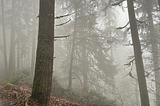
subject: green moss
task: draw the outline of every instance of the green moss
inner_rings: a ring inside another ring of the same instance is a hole
[[[11,83],[6,83],[3,88],[6,89],[10,89],[12,85]]]

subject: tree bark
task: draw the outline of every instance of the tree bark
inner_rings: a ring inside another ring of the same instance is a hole
[[[3,40],[4,52],[4,56],[5,70],[5,78],[7,78],[7,56],[6,43],[6,39],[5,30],[5,26],[4,13],[4,7],[3,0],[1,0],[2,10],[2,22],[3,28],[2,26],[3,30]]]
[[[39,24],[38,41],[36,58],[35,72],[33,84],[32,91],[32,95],[31,97],[38,100],[38,103],[41,105],[49,106],[50,97],[52,80],[53,67],[53,63],[54,45],[54,18],[54,10],[55,0],[40,0],[39,20]]]
[[[142,59],[142,55],[140,42],[139,40],[137,26],[135,17],[135,13],[133,4],[133,0],[127,0],[128,10],[130,24],[131,28],[131,32],[133,44],[135,58],[136,68],[138,79],[139,87],[140,91],[141,105],[142,106],[150,106],[149,101],[148,93],[147,88],[145,76],[143,63]]]

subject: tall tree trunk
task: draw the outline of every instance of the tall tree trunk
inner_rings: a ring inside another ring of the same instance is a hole
[[[83,65],[83,80],[84,84],[83,88],[84,92],[87,92],[88,88],[87,90],[88,86],[88,76],[87,78],[88,71],[86,65],[87,67],[87,62],[86,57],[87,59],[86,54],[86,49],[85,45],[86,43],[86,39],[84,38],[83,42],[82,46],[83,44],[82,48],[83,46],[82,50],[83,49],[82,53],[83,51],[82,55]],[[84,37],[85,37],[85,36],[84,35]]]
[[[15,72],[15,2],[17,1],[13,0],[12,1],[12,19],[11,32],[11,36],[10,47],[10,51],[9,64],[9,74],[11,74],[14,70]]]
[[[19,20],[18,21],[18,25],[17,34],[18,32],[17,37],[17,67],[16,67],[18,71],[20,68],[20,43],[21,29],[21,20],[20,22],[21,16],[21,12],[19,10],[18,16]],[[20,9],[21,5],[20,6],[21,2],[19,1],[18,5]]]
[[[159,106],[160,104],[160,80],[159,76],[160,78],[160,74],[159,70],[156,70],[159,68],[159,64],[158,53],[159,55],[158,46],[158,38],[154,30],[154,27],[152,13],[152,2],[151,0],[147,0],[146,3],[147,3],[146,6],[147,6],[146,8],[148,16],[149,28],[148,27],[150,34],[149,32],[150,36],[149,34],[150,38],[149,36],[150,40],[150,42],[152,46],[152,52],[153,64],[154,68],[155,72],[154,70],[155,77],[155,81],[156,97],[156,106]]]
[[[76,31],[77,27],[76,29],[77,19],[77,8],[75,4],[75,19],[74,28],[73,39],[71,53],[70,63],[69,74],[69,85],[68,86],[70,90],[72,86],[72,72],[73,70],[72,71],[73,63],[73,59],[75,47],[75,41],[76,37],[75,39],[76,35]]]
[[[142,55],[140,42],[139,40],[137,26],[135,17],[135,13],[133,4],[133,0],[127,0],[128,10],[130,24],[131,28],[131,32],[133,44],[135,58],[136,68],[138,79],[139,87],[140,91],[141,105],[142,106],[150,106],[149,101],[148,93],[147,88],[145,76],[143,63],[142,59]]]
[[[6,43],[6,39],[5,30],[5,26],[4,13],[4,7],[3,0],[1,0],[2,12],[2,18],[3,32],[3,38],[4,52],[4,56],[5,70],[5,79],[7,76],[7,56]]]
[[[32,78],[34,74],[35,60],[35,53],[36,55],[35,51],[36,53],[35,47],[36,49],[36,41],[35,43],[36,39],[36,10],[37,4],[36,6],[37,0],[34,0],[34,8],[33,21],[33,33],[32,44],[32,48],[31,61],[31,72]]]
[[[139,93],[138,88],[138,82],[136,80],[135,92],[136,104],[136,106],[139,106],[139,98],[138,91]]]
[[[39,26],[38,41],[36,59],[35,72],[33,84],[32,91],[32,95],[31,97],[38,100],[38,103],[41,105],[49,106],[50,97],[52,80],[53,67],[53,63],[54,45],[54,10],[55,0],[40,0],[39,20]]]

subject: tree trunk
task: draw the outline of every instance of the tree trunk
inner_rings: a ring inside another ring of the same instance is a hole
[[[12,19],[11,32],[11,36],[10,47],[10,51],[9,64],[9,74],[10,74],[15,71],[15,2],[17,1],[13,0],[12,1]]]
[[[158,36],[157,38],[156,34],[154,30],[154,27],[152,13],[152,1],[148,0],[147,0],[146,4],[147,8],[145,9],[147,9],[148,17],[149,25],[149,29],[148,27],[150,34],[149,32],[150,36],[149,34],[150,38],[149,36],[150,40],[150,42],[152,46],[152,50],[153,64],[154,68],[155,72],[154,70],[155,77],[155,81],[156,97],[156,106],[159,106],[160,104],[160,80],[159,82],[160,78],[159,79],[160,75],[159,70],[156,70],[159,68],[159,64],[158,55],[159,54],[158,47]]]
[[[136,68],[138,79],[139,87],[140,91],[141,105],[142,106],[150,106],[149,101],[148,93],[147,88],[145,76],[143,63],[142,59],[142,55],[140,42],[139,40],[137,26],[135,17],[135,13],[133,4],[133,0],[127,0],[128,10],[129,18],[131,29],[132,40],[133,42],[134,52],[135,58]]]
[[[86,49],[85,45],[86,43],[86,39],[84,38],[82,46],[83,48],[82,47],[83,52],[82,50],[83,53],[82,53],[83,67],[83,81],[84,85],[83,88],[84,92],[87,92],[88,88],[88,75],[87,77],[88,72],[87,68],[86,65],[87,67],[87,62],[86,57],[87,59],[86,54]],[[85,37],[85,36],[84,35],[84,37]]]
[[[38,41],[36,58],[35,73],[34,78],[32,91],[32,95],[31,97],[38,100],[38,102],[40,105],[49,106],[50,97],[52,80],[53,67],[53,63],[54,45],[54,10],[55,0],[40,0],[39,21],[39,26]]]
[[[7,56],[6,43],[6,39],[5,30],[5,26],[4,13],[4,7],[3,0],[1,0],[2,10],[2,18],[3,32],[3,40],[4,52],[4,56],[5,70],[5,78],[7,78]]]
[[[139,96],[138,91],[139,93],[138,88],[138,82],[136,80],[135,92],[136,105],[137,106],[139,106]]]
[[[76,34],[76,30],[77,18],[77,8],[75,5],[75,17],[74,30],[73,39],[72,46],[71,55],[70,62],[69,75],[69,85],[68,86],[70,90],[72,86],[72,71],[73,63],[73,59],[75,47],[75,41],[76,37],[75,39]]]
[[[33,21],[33,32],[32,45],[32,52],[31,56],[32,54],[31,59],[31,74],[33,78],[34,73],[35,63],[35,53],[36,55],[35,51],[36,53],[35,47],[36,49],[36,41],[35,43],[36,39],[36,6],[37,0],[34,0],[34,8]]]

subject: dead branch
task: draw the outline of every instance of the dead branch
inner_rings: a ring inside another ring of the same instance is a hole
[[[68,36],[56,36],[53,38],[66,38],[70,36],[71,35],[66,35]]]
[[[73,13],[71,13],[64,15],[60,16],[56,16],[55,19],[58,19],[66,17],[71,15],[75,13],[74,11]]]
[[[70,18],[68,21],[57,25],[55,26],[61,26],[70,22],[71,20]]]
[[[123,65],[127,65],[128,67],[131,66],[132,63],[134,62],[135,58],[133,59],[128,63]]]
[[[126,0],[121,0],[117,2],[112,4],[111,6],[115,6],[119,5],[124,1]]]
[[[122,28],[128,27],[126,26],[130,23],[128,22],[125,26],[116,28],[117,29],[124,29]]]

